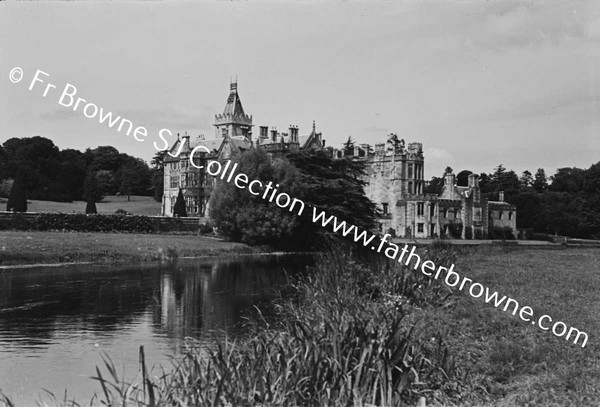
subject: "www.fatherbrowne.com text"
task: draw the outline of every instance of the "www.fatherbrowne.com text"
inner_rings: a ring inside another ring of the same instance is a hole
[[[510,311],[526,322],[530,322],[545,331],[549,330],[558,337],[564,337],[576,344],[581,340],[581,346],[585,347],[588,341],[588,334],[559,321],[554,323],[550,315],[543,315],[535,319],[533,309],[528,306],[521,306],[516,300],[499,295],[496,291],[492,292],[486,287],[454,271],[454,263],[450,267],[436,266],[432,260],[421,261],[420,256],[415,251],[417,247],[406,244],[402,249],[397,245],[387,240],[392,236],[386,233],[381,239],[376,235],[328,215],[320,209],[312,207],[312,222],[347,237],[379,253],[383,252],[386,257],[408,266],[412,263],[415,269],[434,279],[443,279],[446,285],[468,293],[475,298],[483,298],[485,302],[506,312]],[[306,205],[303,201],[278,190],[279,185],[270,181],[265,185],[261,180],[252,180],[244,173],[236,173],[238,164],[227,160],[224,165],[217,161],[211,160],[206,163],[206,173],[229,183],[233,181],[236,188],[247,189],[252,194],[300,216],[305,212]],[[119,132],[125,131],[126,136],[132,134],[137,141],[144,141],[149,134],[144,126],[134,126],[132,121],[116,115],[77,95],[77,88],[68,82],[61,92],[58,102],[61,106],[82,112],[85,117],[92,119],[98,118],[100,124],[106,123],[109,128],[114,128]],[[191,153],[189,158],[191,165],[199,169],[204,168],[195,157],[197,153],[203,155],[211,152],[200,144]],[[49,77],[48,73],[37,70],[28,86],[30,91]],[[169,129],[161,129],[158,135],[164,145],[160,148],[154,141],[153,146],[160,151],[169,150],[169,144],[164,136],[173,136]],[[14,67],[9,74],[10,82],[17,83],[23,79],[23,70],[19,67]],[[46,97],[57,86],[47,81],[42,96]],[[169,151],[170,156],[177,157],[180,151],[173,154]]]

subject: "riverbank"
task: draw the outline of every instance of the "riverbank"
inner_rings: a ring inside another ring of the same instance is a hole
[[[453,289],[376,254],[363,264],[353,260],[343,251],[319,261],[311,278],[292,285],[278,304],[279,320],[265,321],[258,318],[252,335],[239,339],[213,354],[207,364],[206,349],[190,348],[181,360],[181,368],[163,379],[137,387],[137,393],[128,396],[112,391],[110,396],[98,389],[102,399],[119,404],[124,400],[147,400],[135,405],[152,405],[147,396],[151,389],[157,400],[170,405],[203,405],[218,400],[236,405],[299,405],[307,398],[315,405],[416,405],[423,397],[429,406],[455,405],[464,406],[597,405],[600,401],[600,351],[598,347],[600,333],[600,275],[598,271],[600,252],[597,248],[484,246],[475,247],[435,245],[418,249],[418,254],[440,265],[456,264],[455,270],[492,290],[532,307],[536,315],[545,314],[588,333],[590,339],[585,348],[543,330],[485,302]],[[107,378],[107,368],[100,366],[107,389],[128,387],[119,377]],[[153,361],[140,365],[142,376]]]
[[[88,233],[66,232],[10,231],[1,231],[0,236],[0,266],[39,264],[82,263],[108,264],[167,260],[176,258],[248,253],[256,250],[244,244],[223,241],[216,238],[192,235],[145,234],[121,233]]]

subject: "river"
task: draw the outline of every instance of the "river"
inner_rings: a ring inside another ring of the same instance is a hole
[[[182,260],[173,265],[101,266],[94,265],[0,270],[0,391],[9,396],[17,406],[36,404],[48,389],[62,400],[66,388],[68,397],[83,403],[89,402],[93,394],[100,391],[97,381],[90,379],[95,373],[95,366],[103,366],[102,355],[108,355],[128,380],[134,380],[138,371],[138,349],[144,345],[147,365],[169,366],[169,358],[180,353],[186,337],[201,339],[209,344],[213,336],[234,337],[243,333],[243,322],[257,305],[267,314],[276,289],[286,282],[286,275],[302,272],[311,259],[306,255],[270,255],[266,256],[242,256],[231,259],[213,258]]]

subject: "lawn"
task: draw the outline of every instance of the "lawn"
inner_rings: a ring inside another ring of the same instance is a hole
[[[122,209],[132,214],[140,215],[155,216],[160,215],[161,209],[161,203],[154,200],[153,197],[141,196],[131,196],[129,202],[127,196],[107,196],[100,202],[96,203],[98,213],[105,214],[113,214],[118,209]],[[86,202],[81,201],[67,202],[39,201],[37,200],[28,200],[28,212],[65,213],[85,213]],[[5,210],[7,198],[0,198],[0,210]]]
[[[458,405],[513,406],[583,406],[600,405],[600,248],[539,249],[479,247],[461,250],[456,266],[460,273],[490,288],[519,301],[521,306],[530,305],[538,317],[544,314],[550,315],[555,322],[560,321],[586,332],[590,338],[585,348],[554,335],[484,302],[464,294],[458,295],[452,305],[446,309],[431,311],[425,315],[431,334],[445,330],[450,348],[456,360],[457,389],[460,394],[455,401]]]
[[[214,238],[191,235],[170,235],[115,233],[101,233],[2,231],[0,235],[0,265],[28,264],[74,262],[85,262],[106,263],[152,261],[170,259],[178,257],[213,255],[250,252],[252,249],[248,246],[241,244],[222,241]]]

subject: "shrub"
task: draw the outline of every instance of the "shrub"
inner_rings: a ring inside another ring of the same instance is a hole
[[[514,240],[515,238],[512,228],[511,228],[507,226],[505,227],[503,227],[502,230],[503,239],[508,240]]]
[[[204,235],[205,234],[209,234],[213,233],[213,228],[208,221],[207,223],[201,224],[200,223],[199,229],[199,233]]]
[[[462,237],[462,230],[463,226],[462,223],[455,222],[451,222],[448,226],[449,233],[452,238],[459,239]]]
[[[512,240],[516,239],[511,228],[509,227],[502,227],[494,226],[490,232],[490,238],[493,239]]]
[[[542,233],[532,233],[529,235],[529,239],[532,240],[538,240],[543,241],[554,242],[555,240],[553,236],[548,234]]]
[[[130,213],[123,209],[119,208],[120,209],[116,209],[114,213],[116,214],[114,215],[130,215]]]
[[[470,240],[474,239],[473,238],[473,228],[470,226],[469,226],[465,228],[465,239]]]

